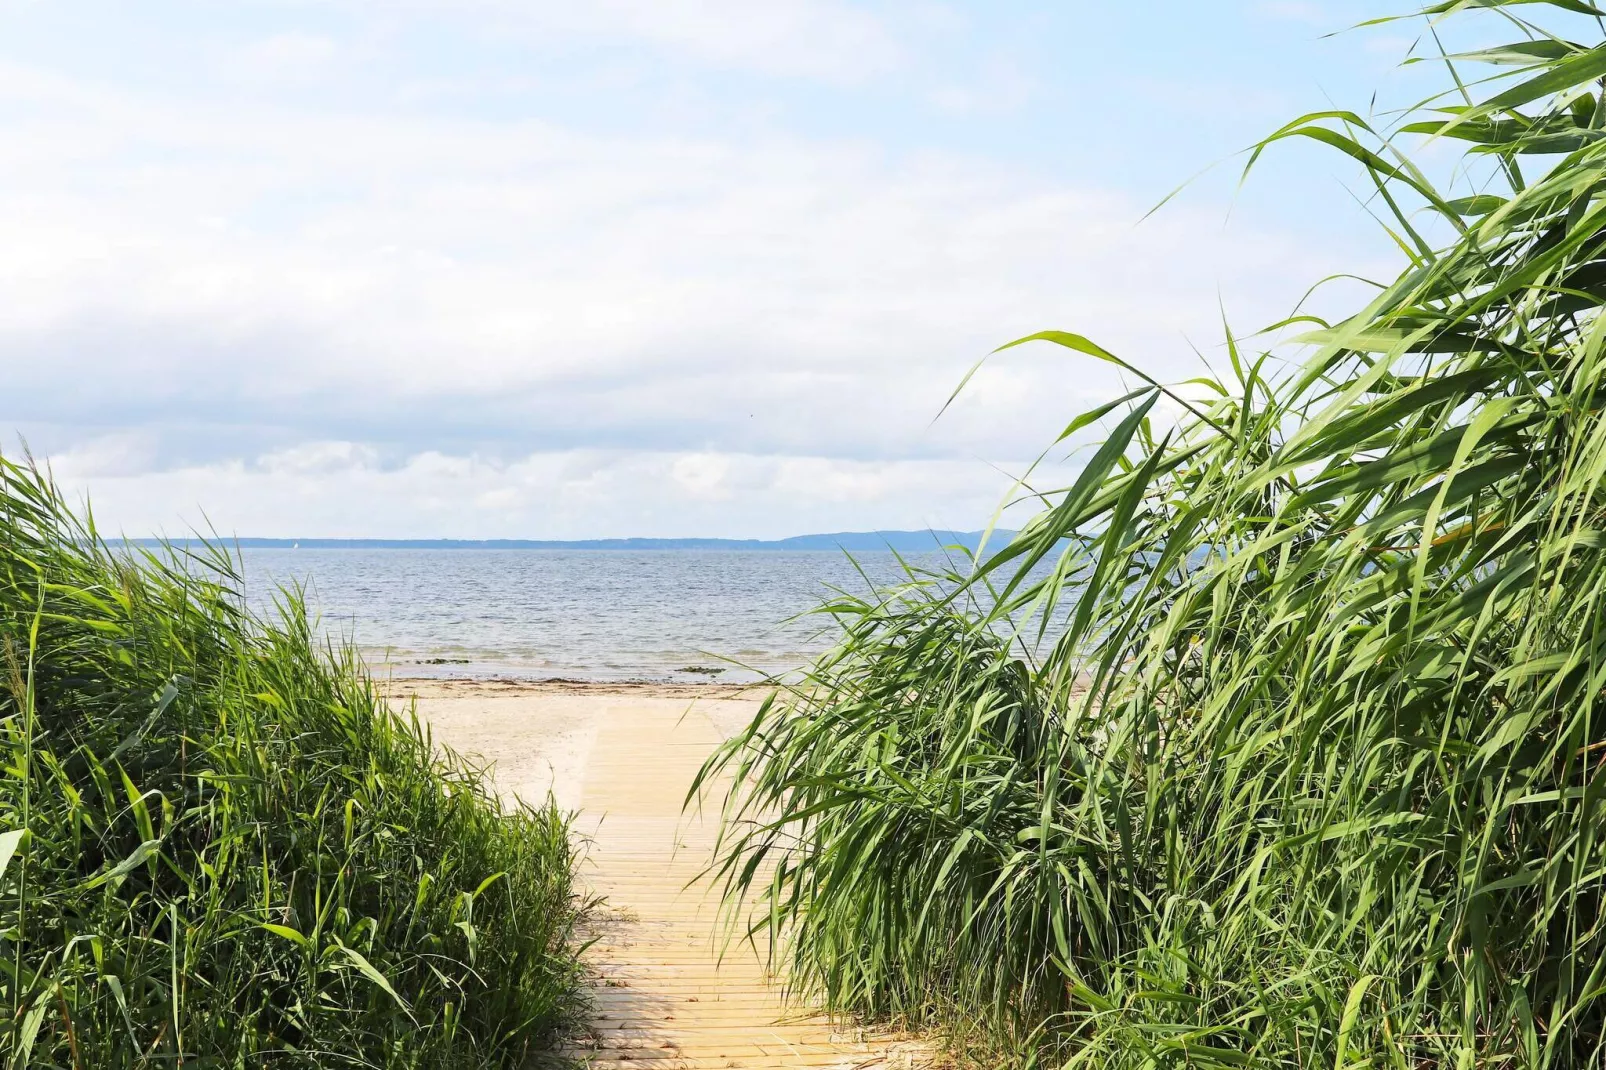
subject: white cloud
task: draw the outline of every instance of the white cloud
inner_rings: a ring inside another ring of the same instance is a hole
[[[96,478],[136,477],[153,469],[156,461],[156,442],[149,432],[125,431],[94,436],[80,441],[69,450],[55,456],[49,463],[53,471],[64,472],[81,481]]]
[[[1034,94],[1033,82],[1012,58],[1007,56],[994,58],[983,64],[968,83],[944,83],[931,91],[930,98],[939,110],[953,115],[964,116],[1000,114],[1014,111],[1027,103]]]
[[[715,453],[701,453],[681,456],[675,459],[669,470],[674,483],[692,498],[707,500],[727,500],[732,497],[733,489],[729,482],[731,467],[729,458]]]
[[[863,10],[834,0],[767,0],[764,4],[744,0],[600,0],[596,3],[551,5],[565,19],[584,19],[603,32],[621,30],[674,45],[688,47],[708,60],[765,71],[818,77],[833,81],[854,82],[897,66],[902,58],[901,48],[881,20]]]
[[[1120,387],[1112,370],[1071,354],[1017,351],[996,358],[934,429],[929,423],[973,359],[1004,340],[1047,326],[1080,330],[1162,376],[1196,371],[1184,334],[1207,347],[1218,337],[1219,296],[1241,324],[1268,321],[1349,251],[1304,249],[1283,235],[1223,226],[1219,215],[1172,208],[1136,226],[1147,205],[1121,194],[959,155],[892,154],[859,142],[769,135],[727,140],[585,132],[527,118],[348,111],[124,92],[13,64],[0,70],[0,300],[1,425],[50,424],[59,468],[93,490],[100,515],[135,532],[163,526],[200,503],[244,533],[371,533],[450,523],[458,534],[640,533],[649,522],[695,531],[911,524],[962,501],[990,511],[1000,480],[985,462],[1032,456],[1072,413]],[[856,10],[825,2],[528,5],[480,0],[477,9],[523,26],[646,36],[731,62],[778,62],[812,76],[845,79],[901,59],[885,24]],[[265,71],[339,67],[333,38],[295,34],[260,39],[250,53]],[[642,493],[666,512],[635,524],[619,502]]]
[[[808,530],[983,525],[1010,486],[1007,477],[974,463],[950,460],[852,461],[823,457],[645,451],[572,450],[536,453],[505,463],[474,455],[419,454],[392,468],[375,464],[362,444],[330,442],[288,458],[280,454],[134,474],[105,467],[82,450],[59,455],[52,468],[69,495],[91,493],[101,528],[107,532],[184,534],[191,530],[214,530],[223,535],[458,537],[582,538],[615,535],[678,536],[714,533],[756,537],[782,537]]]
[[[853,389],[869,375],[923,394],[904,421],[926,421],[969,361],[1010,336],[1050,325],[1082,329],[1160,369],[1176,365],[1182,332],[1214,337],[1218,281],[1251,319],[1280,311],[1295,279],[1315,276],[1303,252],[1274,234],[1222,230],[1219,217],[1171,210],[1137,227],[1143,205],[1117,194],[1064,187],[962,158],[891,159],[861,146],[777,139],[743,146],[664,139],[589,138],[543,124],[384,120],[264,112],[243,116],[176,104],[161,107],[49,93],[58,115],[45,129],[21,119],[0,124],[0,226],[9,238],[0,249],[0,343],[18,352],[53,346],[54,365],[23,370],[48,382],[95,372],[87,387],[127,398],[170,392],[203,397],[216,380],[266,406],[316,392],[395,397],[505,398],[513,394],[666,376],[756,377],[771,420],[806,419],[817,433],[838,429],[828,413],[784,411],[782,398],[848,391],[847,405],[884,400]],[[74,336],[95,328],[117,334],[116,362]],[[0,74],[0,98],[19,96],[19,77]]]
[[[305,443],[265,455],[259,460],[259,467],[265,472],[277,475],[306,476],[348,471],[361,471],[373,467],[379,458],[372,448],[360,443],[335,441]]]
[[[515,33],[544,40],[556,35],[587,35],[602,39],[634,38],[669,48],[674,54],[727,68],[851,84],[897,69],[907,58],[900,40],[884,20],[862,7],[837,0],[588,0],[578,3],[561,0],[363,0],[331,0],[368,9],[382,8],[387,15],[449,11],[455,18],[492,24],[498,34]]]
[[[229,73],[267,80],[299,80],[325,72],[338,55],[339,49],[335,41],[327,36],[298,32],[287,32],[265,37],[230,55],[228,59]]]

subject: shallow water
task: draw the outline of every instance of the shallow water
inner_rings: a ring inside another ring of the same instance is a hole
[[[841,552],[327,549],[257,549],[241,550],[250,601],[263,608],[281,583],[301,582],[323,631],[352,638],[372,665],[400,676],[507,676],[546,678],[744,681],[802,666],[831,643],[827,617],[794,618],[830,595],[832,586],[863,594],[868,588],[861,567],[875,585],[891,585],[904,578],[897,559],[891,553],[859,553],[851,560]],[[936,569],[948,561],[942,553],[904,555],[908,562]],[[687,673],[690,668],[719,669],[718,673]]]

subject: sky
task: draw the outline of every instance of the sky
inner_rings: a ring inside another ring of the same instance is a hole
[[[1161,378],[1186,378],[1220,357],[1224,318],[1244,334],[1281,317],[1314,281],[1337,270],[1392,276],[1398,265],[1351,193],[1356,172],[1328,151],[1279,146],[1239,190],[1240,150],[1296,114],[1336,105],[1367,111],[1375,89],[1409,94],[1412,24],[1332,33],[1404,5],[1351,0],[1090,3],[797,0],[281,0],[0,3],[0,449],[33,451],[108,533],[414,538],[777,537],[813,531],[982,526],[1071,416],[1124,390],[1112,368],[1038,344],[993,356],[944,412],[967,369],[999,344],[1046,327],[1081,332]],[[1046,487],[1076,468],[1076,452],[1057,451],[1035,477]],[[1180,195],[1145,220],[1147,210],[1203,170]]]

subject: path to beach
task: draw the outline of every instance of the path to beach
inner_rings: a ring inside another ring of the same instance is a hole
[[[682,803],[696,770],[719,741],[751,717],[758,702],[722,688],[404,681],[395,688],[399,696],[417,695],[420,710],[441,742],[492,761],[500,790],[536,799],[552,789],[562,805],[581,811],[580,832],[593,838],[583,879],[607,904],[598,914],[588,959],[592,969],[595,1012],[588,1034],[574,1041],[574,1056],[601,1070],[805,1067],[875,1068],[921,1066],[919,1047],[901,1037],[862,1037],[836,1028],[823,1017],[783,1003],[774,978],[766,976],[759,950],[744,944],[719,951],[716,898],[703,883],[687,888],[708,860],[716,821],[683,818]]]

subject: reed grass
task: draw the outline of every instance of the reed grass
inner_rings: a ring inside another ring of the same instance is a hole
[[[480,769],[435,746],[415,714],[390,710],[351,651],[315,637],[297,592],[285,593],[276,620],[257,620],[244,607],[240,575],[229,555],[218,547],[141,551],[106,545],[37,469],[0,458],[0,752],[0,1056],[13,1068],[514,1067],[545,1046],[576,1000],[569,828],[554,807],[503,807]]]
[[[1223,370],[1180,388],[1159,384],[1081,335],[1050,331],[1031,338],[1127,368],[1139,388],[1071,422],[1106,429],[1080,474],[1006,547],[947,577],[912,573],[903,590],[831,602],[841,642],[708,764],[736,774],[716,863],[733,904],[753,892],[762,904],[746,921],[781,934],[795,982],[839,1011],[948,1026],[1024,1064],[1106,1067],[1599,1067],[1606,1056],[1606,716],[1594,707],[1606,685],[1606,387],[1606,33],[1591,3],[1482,0],[1429,7],[1424,41],[1470,9],[1511,36],[1502,47],[1437,58],[1448,90],[1382,130],[1341,110],[1304,115],[1256,148],[1311,138],[1354,160],[1404,265],[1347,319],[1305,322],[1302,351],[1228,341]],[[1466,150],[1444,193],[1405,150],[1421,139]],[[1045,650],[1033,641],[1050,617],[1067,627]],[[1158,420],[1167,394],[1182,418]]]

